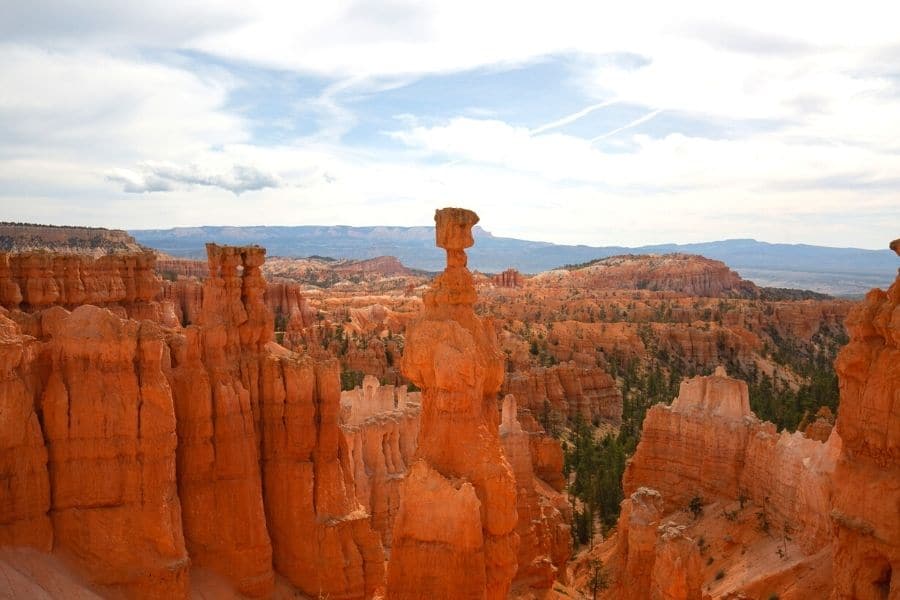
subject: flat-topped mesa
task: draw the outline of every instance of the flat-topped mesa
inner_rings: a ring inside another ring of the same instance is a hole
[[[681,383],[678,397],[671,403],[672,411],[679,413],[701,413],[717,417],[739,419],[753,415],[750,408],[748,387],[746,382],[728,377],[724,367],[718,366],[712,376],[697,377],[685,380]]]
[[[451,208],[436,211],[436,243],[447,250],[447,267],[425,296],[425,308],[418,320],[409,326],[401,366],[404,375],[422,389],[422,409],[415,461],[403,486],[400,508],[394,529],[392,554],[388,569],[387,598],[505,598],[517,569],[516,494],[514,474],[501,449],[496,395],[503,379],[503,359],[492,322],[476,317],[473,307],[476,297],[472,275],[467,269],[464,249],[474,244],[471,230],[479,218],[470,210]]]

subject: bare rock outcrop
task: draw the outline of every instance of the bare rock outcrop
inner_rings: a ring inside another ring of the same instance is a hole
[[[394,523],[400,504],[400,489],[415,455],[419,427],[420,397],[418,392],[408,393],[405,387],[380,386],[374,377],[367,376],[362,387],[342,393],[342,430],[347,443],[353,474],[356,496],[370,516],[372,527],[380,536],[385,550],[391,548]]]
[[[33,338],[22,334],[16,323],[0,314],[0,398],[2,402],[2,416],[0,420],[0,489],[2,493],[0,504],[0,545],[30,546],[46,551],[52,548],[52,531],[48,513],[50,505],[50,485],[47,467],[48,456],[40,424],[35,409],[35,389],[30,376],[41,344]]]
[[[5,308],[33,311],[57,305],[70,308],[85,304],[109,307],[119,306],[126,310],[129,316],[159,320],[153,312],[152,302],[156,299],[159,289],[159,281],[155,273],[155,255],[151,252],[105,255],[96,258],[81,254],[59,254],[36,251],[10,254],[0,260],[0,264],[9,265],[0,268],[0,288],[4,293],[0,301]]]
[[[62,310],[46,312],[44,327],[51,339],[47,348],[51,370],[39,404],[49,456],[48,467],[52,497],[50,512],[53,525],[55,550],[72,559],[99,587],[137,597],[186,597],[188,588],[188,559],[182,531],[175,462],[176,426],[171,389],[161,367],[168,353],[164,337],[156,323],[121,319],[105,309],[84,304],[69,314]]]
[[[721,370],[712,376],[695,378],[682,382],[679,395],[670,406],[659,404],[649,410],[644,421],[642,437],[634,456],[627,466],[623,481],[626,496],[643,485],[660,491],[668,510],[685,506],[694,495],[737,498],[752,426],[757,421],[750,411],[748,389],[745,382],[729,378]]]
[[[525,280],[521,273],[513,267],[502,272],[491,277],[491,281],[495,286],[507,288],[519,288],[523,287]]]
[[[400,509],[395,524],[391,559],[387,577],[388,598],[505,598],[517,569],[518,545],[515,477],[502,452],[498,431],[499,417],[495,398],[503,379],[503,362],[492,323],[477,317],[472,306],[477,298],[472,276],[466,267],[465,248],[474,245],[471,230],[479,218],[473,212],[462,209],[442,209],[435,214],[437,246],[447,249],[447,267],[424,297],[424,310],[419,320],[409,327],[402,363],[402,372],[422,390],[422,409],[416,459],[403,486]]]
[[[900,598],[900,458],[900,276],[887,291],[873,290],[851,312],[846,322],[851,341],[840,353],[835,365],[840,381],[841,396],[836,428],[844,442],[835,473],[835,491],[832,515],[834,523],[834,598],[867,600]],[[898,250],[899,243],[894,241],[891,248]]]
[[[504,453],[513,470],[517,489],[517,506],[518,520],[516,530],[519,536],[518,565],[515,582],[536,589],[550,589],[556,580],[566,581],[566,564],[571,554],[571,534],[566,515],[569,511],[566,497],[535,474],[530,438],[541,436],[542,433],[525,431],[519,422],[515,396],[507,395],[503,402],[500,435]]]
[[[622,396],[613,378],[599,367],[585,368],[576,366],[573,361],[545,368],[537,367],[525,372],[507,373],[501,390],[503,394],[513,394],[523,407],[529,408],[534,414],[541,414],[549,408],[572,420],[578,415],[590,422],[597,419],[616,424],[622,423]]]

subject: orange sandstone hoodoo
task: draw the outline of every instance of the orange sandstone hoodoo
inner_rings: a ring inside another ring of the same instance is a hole
[[[420,431],[416,457],[401,492],[401,504],[394,528],[392,553],[387,576],[388,599],[505,598],[517,568],[518,535],[515,530],[517,522],[515,482],[513,472],[503,454],[498,432],[499,417],[495,398],[503,379],[503,360],[491,321],[478,318],[473,311],[476,293],[464,250],[474,244],[471,229],[479,221],[475,212],[451,207],[435,212],[437,245],[447,250],[447,267],[424,298],[425,307],[421,318],[409,327],[402,365],[403,373],[423,390]]]

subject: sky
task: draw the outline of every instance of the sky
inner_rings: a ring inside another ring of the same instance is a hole
[[[751,237],[766,241],[884,249],[900,232],[900,9],[884,2],[688,2],[377,1],[277,2],[66,0],[0,1],[0,220],[137,229],[208,225],[430,225],[435,207],[462,206],[479,212],[482,227],[495,235],[564,243],[629,246]]]

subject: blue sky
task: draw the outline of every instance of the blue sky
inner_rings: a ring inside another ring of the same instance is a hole
[[[0,220],[138,228],[227,224],[425,225],[437,206],[473,207],[493,234],[566,243],[633,245],[751,237],[768,241],[879,248],[900,234],[900,35],[887,3],[824,6],[820,3],[759,2],[743,7],[721,2],[639,3],[610,7],[588,2],[273,2],[150,1],[130,6],[111,0],[70,2],[38,0],[9,7],[0,26]]]

